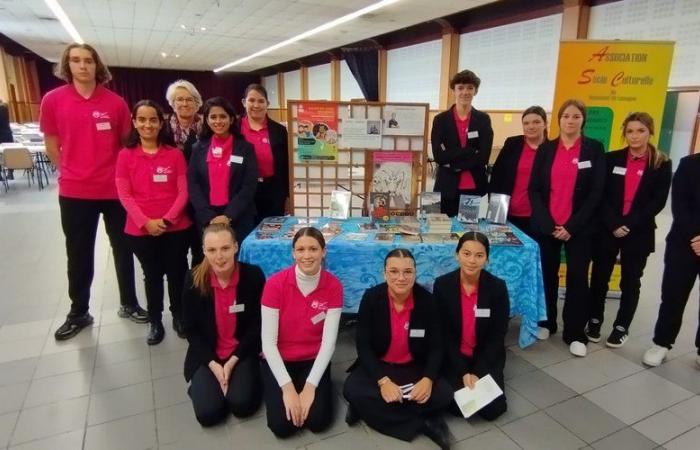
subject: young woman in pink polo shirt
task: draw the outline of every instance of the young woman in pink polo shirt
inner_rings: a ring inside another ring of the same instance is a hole
[[[438,377],[443,360],[443,345],[437,308],[431,293],[416,283],[416,270],[414,257],[409,250],[398,248],[389,252],[385,258],[384,269],[385,282],[365,291],[359,309],[356,341],[358,358],[351,368],[342,393],[349,403],[346,421],[351,425],[362,419],[369,426],[384,434],[409,442],[419,433],[424,433],[443,448],[448,448],[453,438],[440,414],[452,401],[452,391],[446,381]]]
[[[162,317],[164,292],[163,285],[163,276],[167,276],[170,307],[174,322],[181,320],[181,304],[182,288],[187,265],[186,257],[189,228],[192,223],[186,213],[187,197],[186,162],[181,152],[172,146],[168,133],[164,128],[164,118],[162,108],[151,100],[140,100],[132,110],[132,129],[125,148],[119,153],[116,169],[116,183],[119,199],[127,212],[127,219],[124,231],[143,268],[150,326],[147,343],[153,345],[160,343],[164,336]]]
[[[585,105],[580,100],[570,99],[563,102],[558,111],[560,134],[555,140],[544,142],[536,152],[529,188],[529,194],[532,211],[531,226],[540,247],[547,311],[547,320],[540,322],[539,339],[546,339],[557,330],[557,306],[561,247],[564,247],[566,258],[566,295],[563,313],[563,338],[573,356],[586,357],[588,339],[585,333],[585,326],[588,319],[588,298],[589,294],[588,271],[591,259],[592,237],[595,228],[591,225],[603,192],[605,177],[605,158],[603,145],[598,141],[585,137],[582,133],[586,115]]]
[[[246,113],[240,120],[241,135],[254,146],[258,167],[258,183],[255,198],[256,215],[255,224],[259,223],[266,217],[284,215],[289,193],[289,186],[288,135],[285,127],[268,116],[268,107],[269,103],[266,89],[261,84],[251,84],[246,88],[243,103]]]
[[[255,210],[254,199],[257,186],[258,171],[256,158],[253,146],[238,133],[235,111],[231,104],[221,96],[207,99],[203,107],[203,115],[205,119],[198,141],[193,147],[188,169],[188,182],[190,202],[194,208],[196,225],[202,230],[210,223],[227,223],[235,230],[238,239],[242,241],[254,227]]]
[[[489,373],[500,387],[504,388],[504,370],[506,355],[504,342],[508,327],[510,308],[508,293],[505,282],[484,269],[488,261],[490,246],[486,236],[478,232],[467,232],[457,241],[456,258],[459,264],[459,269],[438,277],[435,281],[433,294],[436,300],[441,317],[441,327],[445,341],[446,361],[443,367],[445,376],[455,391],[465,387],[473,388],[475,382]],[[501,395],[477,413],[486,420],[494,420],[507,410],[506,396]],[[459,413],[458,409],[453,402],[453,411]]]
[[[522,119],[523,135],[513,136],[507,138],[493,166],[489,184],[489,192],[505,194],[511,196],[508,214],[508,221],[527,234],[532,236],[530,225],[531,208],[528,193],[528,187],[537,148],[547,139],[547,116],[545,110],[539,106],[531,106],[522,113]]]
[[[320,231],[314,228],[308,227],[298,231],[292,240],[292,254],[295,261],[294,265],[271,276],[265,286],[261,302],[262,328],[262,348],[265,359],[262,365],[262,374],[268,426],[277,437],[288,437],[304,426],[315,432],[321,432],[331,425],[333,417],[333,393],[330,375],[330,362],[335,346],[342,306],[342,286],[338,279],[321,266],[326,253],[325,241]]]
[[[259,407],[262,397],[259,365],[260,341],[260,300],[265,280],[264,275],[259,267],[237,261],[238,244],[233,230],[226,224],[217,223],[206,226],[203,234],[205,259],[187,274],[183,299],[183,326],[189,343],[184,368],[185,379],[191,384],[188,390],[197,420],[202,426],[211,426],[223,421],[231,413],[238,417],[250,417]]]
[[[620,253],[621,269],[620,289],[621,293],[619,309],[606,345],[613,348],[621,347],[625,343],[638,303],[642,276],[649,254],[655,250],[655,217],[665,206],[671,183],[671,161],[649,142],[654,132],[653,118],[645,112],[633,112],[623,120],[622,134],[627,143],[627,147],[606,154],[606,174],[605,191],[601,201],[597,233],[594,235],[593,248],[590,302],[591,306],[586,332],[590,341],[597,342],[601,340],[601,327],[604,317],[605,300],[611,275],[618,253]]]

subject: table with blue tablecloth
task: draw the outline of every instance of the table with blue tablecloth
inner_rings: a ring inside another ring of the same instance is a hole
[[[431,291],[435,278],[459,267],[455,258],[456,242],[422,243],[406,243],[397,235],[393,241],[376,241],[373,233],[368,233],[366,240],[350,240],[346,238],[349,233],[359,233],[359,223],[366,223],[370,219],[363,217],[336,222],[341,224],[343,232],[328,242],[325,267],[341,281],[344,289],[344,312],[356,313],[363,294],[367,288],[383,282],[383,261],[389,250],[399,247],[409,248],[415,257],[417,266],[417,282]],[[523,244],[522,246],[491,246],[489,261],[486,268],[495,275],[505,280],[510,295],[511,315],[521,317],[519,345],[524,348],[536,340],[537,322],[547,317],[538,244],[511,224],[513,231]],[[291,238],[278,238],[258,239],[254,231],[242,242],[239,258],[242,262],[259,265],[267,277],[292,264]],[[279,236],[299,221],[293,217],[287,217]],[[320,227],[332,219],[320,218],[311,226]],[[454,220],[453,231],[463,231],[463,226]]]

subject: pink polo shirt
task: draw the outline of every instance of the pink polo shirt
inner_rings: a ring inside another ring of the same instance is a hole
[[[468,139],[468,131],[471,113],[464,119],[460,119],[456,110],[456,108],[453,108],[453,115],[460,140],[460,144],[464,149],[467,145]],[[473,189],[477,188],[470,170],[463,170],[460,174],[460,178],[458,188],[461,189]]]
[[[473,352],[476,345],[476,325],[475,310],[478,298],[478,290],[476,290],[471,294],[467,294],[462,286],[460,286],[461,297],[461,306],[462,330],[460,344],[460,352],[464,355],[469,357],[473,356]]]
[[[117,199],[117,190],[115,184],[115,170],[118,152],[122,147],[122,140],[129,132],[131,124],[130,113],[125,101],[118,95],[102,86],[98,85],[91,96],[86,99],[79,94],[71,83],[48,92],[43,98],[40,110],[40,129],[48,136],[58,137],[60,149],[59,175],[58,179],[59,195],[79,199]]]
[[[648,164],[648,158],[647,154],[639,158],[634,158],[631,152],[628,152],[624,186],[623,216],[626,216],[630,210],[644,172]]]
[[[526,142],[523,147],[516,171],[516,175],[513,190],[511,196],[509,214],[516,217],[531,217],[531,207],[528,195],[528,187],[532,171],[533,164],[536,153],[536,149],[531,148]]]
[[[391,339],[389,347],[386,353],[382,358],[383,361],[395,364],[405,364],[413,360],[409,347],[409,325],[411,313],[414,307],[414,299],[412,293],[407,299],[403,309],[399,313],[395,308],[390,294],[387,299],[389,305],[390,317]]]
[[[229,135],[226,139],[221,139],[216,136],[212,136],[206,159],[208,170],[210,191],[209,196],[209,201],[212,206],[223,206],[228,204],[229,200],[229,190],[231,157],[233,149],[233,135]]]
[[[237,266],[229,283],[225,288],[221,286],[217,278],[213,272],[210,272],[210,284],[213,290],[215,319],[217,330],[216,354],[222,360],[229,358],[236,349],[239,343],[235,336],[237,320],[237,312],[235,308],[237,297],[237,286],[239,282],[240,272]]]
[[[320,348],[326,311],[330,309],[341,308],[343,303],[342,285],[336,277],[326,270],[322,270],[317,288],[306,296],[301,293],[296,282],[295,266],[294,265],[271,276],[266,282],[261,301],[262,306],[279,310],[279,325],[277,346],[284,361],[302,361],[315,359]]]
[[[251,130],[247,115],[241,121],[241,132],[247,141],[254,146],[258,168],[259,177],[269,177],[274,175],[274,162],[269,137],[269,132],[266,118],[264,122],[263,127],[259,130]]]
[[[119,153],[116,169],[116,184],[120,201],[128,213],[124,231],[130,235],[140,236],[148,234],[144,227],[148,220],[162,218],[170,222],[167,231],[177,231],[187,229],[192,223],[185,210],[188,199],[186,164],[183,154],[176,148],[162,145],[155,154],[146,154],[140,146],[133,148],[125,148]]]
[[[550,204],[549,205],[550,213],[556,225],[563,225],[570,218],[573,208],[573,198],[578,171],[578,166],[581,147],[581,139],[579,138],[570,149],[566,149],[560,139],[557,147],[551,170]]]

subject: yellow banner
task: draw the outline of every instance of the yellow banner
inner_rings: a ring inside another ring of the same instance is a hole
[[[622,122],[629,113],[636,111],[648,112],[654,119],[656,131],[652,141],[657,144],[662,118],[674,46],[672,42],[626,41],[561,41],[560,48],[550,136],[559,136],[557,113],[560,105],[569,98],[577,98],[587,105],[587,117],[583,134],[602,142],[607,150],[624,147],[621,131]]]

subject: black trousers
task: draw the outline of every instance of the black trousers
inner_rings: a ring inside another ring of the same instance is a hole
[[[260,365],[257,357],[252,356],[239,360],[232,371],[226,396],[222,391],[218,381],[208,366],[201,366],[194,372],[188,392],[191,399],[196,418],[202,426],[212,426],[224,420],[231,413],[238,417],[248,417],[257,411],[261,403],[262,393],[260,377]]]
[[[526,217],[512,216],[509,215],[507,219],[511,223],[516,227],[527,235],[534,240],[537,240],[536,236],[533,232],[530,223],[530,217]]]
[[[588,318],[588,299],[589,295],[588,270],[591,259],[591,235],[573,236],[567,243],[549,236],[538,236],[538,243],[540,247],[543,276],[547,310],[547,321],[540,322],[540,326],[548,328],[551,334],[557,332],[557,302],[559,282],[560,253],[563,245],[565,252],[567,265],[565,302],[563,310],[563,320],[564,324],[563,339],[567,344],[577,341],[587,344],[588,340],[584,331]]]
[[[382,397],[377,381],[359,364],[348,376],[344,385],[343,394],[346,399],[366,424],[379,432],[404,441],[411,441],[416,435],[420,433],[426,418],[436,415],[448,407],[453,398],[453,391],[445,380],[440,378],[433,383],[431,395],[428,401],[422,405],[412,401],[386,403]],[[418,382],[422,377],[422,368],[416,364],[394,365],[383,362],[388,377],[395,383],[399,385]]]
[[[441,198],[441,213],[445,214],[451,217],[457,216],[459,207],[459,201],[460,195],[473,195],[482,196],[483,194],[476,189],[472,189],[464,190],[458,189],[454,197],[450,198],[446,198],[443,192]]]
[[[265,180],[258,182],[255,198],[256,215],[254,225],[257,226],[264,218],[274,216],[283,216],[286,199],[286,187],[283,191],[278,183]]]
[[[187,267],[187,252],[190,235],[190,229],[179,231],[167,232],[159,236],[127,236],[133,251],[139,260],[143,269],[147,304],[150,322],[154,323],[161,322],[163,309],[164,299],[163,277],[167,275],[167,283],[170,302],[170,310],[174,319],[181,319],[182,294]]]
[[[493,421],[507,411],[507,404],[504,387],[504,382],[503,367],[493,367],[489,373],[504,393],[495,399],[490,403],[477,412],[480,417],[489,421]],[[454,392],[464,387],[463,374],[447,371],[446,378]],[[461,412],[454,400],[450,406],[450,412],[459,417],[463,417]],[[462,356],[467,367],[472,367],[474,362],[473,359],[466,356]]]
[[[664,262],[665,263],[661,290],[661,303],[655,328],[653,342],[657,345],[669,348],[674,344],[682,323],[683,312],[696,279],[700,274],[700,257],[693,252],[688,242],[667,241]],[[700,349],[700,316],[695,342],[696,348]]]
[[[282,438],[290,436],[300,430],[291,421],[287,420],[282,392],[267,362],[263,360],[261,367],[268,427],[278,437]],[[304,426],[315,433],[322,432],[331,425],[334,415],[334,407],[332,383],[330,376],[330,363],[320,380],[315,392],[315,397]],[[314,361],[306,361],[284,362],[296,391],[300,393],[303,388]]]
[[[70,318],[88,313],[91,285],[94,275],[94,252],[99,216],[102,214],[113,255],[121,304],[125,306],[138,306],[135,288],[133,256],[123,232],[126,220],[126,212],[118,200],[97,200],[79,199],[59,196],[59,203],[62,227],[65,237],[67,259],[68,291],[71,301]]]
[[[607,295],[609,282],[614,266],[618,252],[620,253],[621,271],[620,289],[621,295],[619,309],[613,326],[620,326],[628,331],[635,314],[640,294],[641,279],[650,252],[640,249],[639,243],[635,242],[633,237],[615,238],[611,232],[595,234],[593,241],[592,263],[590,289],[590,308],[589,319],[597,319],[602,323],[604,318],[605,300]]]

